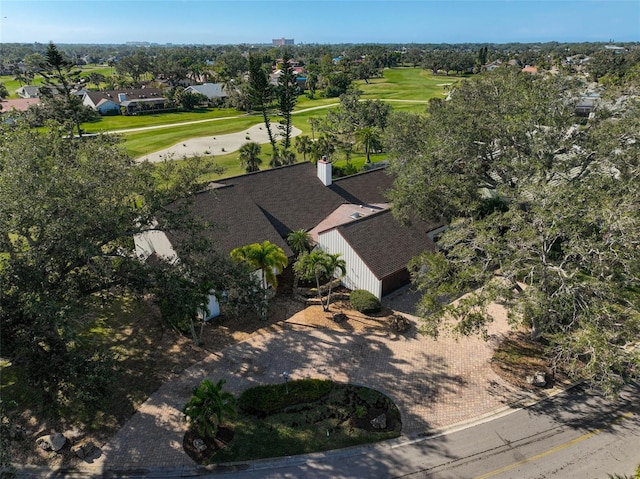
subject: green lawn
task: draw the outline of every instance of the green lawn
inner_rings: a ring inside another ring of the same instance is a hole
[[[149,126],[166,125],[204,119],[221,119],[203,123],[177,126],[141,132],[123,133],[125,148],[134,158],[166,148],[187,139],[205,136],[213,136],[240,131],[262,121],[260,115],[244,116],[242,112],[228,109],[207,109],[193,112],[163,114],[137,117],[106,117],[97,123],[86,125],[85,130],[92,132]],[[450,77],[433,77],[430,72],[419,69],[402,68],[385,70],[385,78],[370,80],[369,84],[358,82],[358,86],[363,92],[363,98],[389,100],[394,110],[421,113],[425,111],[426,103],[430,98],[443,96],[447,88],[441,84],[456,82],[460,78]],[[304,135],[312,136],[310,118],[323,118],[330,109],[339,106],[339,100],[335,98],[318,98],[311,100],[304,95],[299,97],[293,117],[294,126],[300,129]],[[239,152],[233,152],[226,155],[218,155],[214,157],[215,163],[224,168],[224,174],[210,174],[204,179],[208,181],[245,173],[239,164]],[[268,168],[268,164],[272,151],[270,145],[264,143],[260,157],[263,161],[262,169]],[[357,168],[361,168],[365,161],[364,154],[355,152],[350,162]],[[345,166],[346,161],[337,154],[336,166]],[[372,161],[381,161],[387,158],[385,154],[373,156]],[[279,117],[272,117],[274,127]],[[297,154],[298,160],[302,161],[302,154]]]
[[[206,108],[193,111],[137,116],[107,116],[81,126],[87,133],[108,132],[148,127],[166,127],[143,131],[122,133],[125,150],[135,158],[166,148],[185,140],[209,135],[214,136],[243,130],[262,121],[260,115],[248,115],[233,109]],[[356,82],[356,86],[363,92],[362,99],[379,99],[390,102],[394,110],[416,113],[424,112],[428,99],[444,97],[449,84],[459,81],[459,77],[433,76],[430,71],[414,68],[385,69],[383,78],[373,78],[367,83],[363,81]],[[294,110],[293,123],[304,135],[312,136],[311,126],[309,122],[310,118],[323,118],[329,109],[339,106],[339,98],[319,98],[311,99],[301,94]],[[238,152],[214,157],[217,164],[225,168],[224,177],[244,173],[239,164]],[[111,74],[111,68],[102,66],[83,67],[83,74],[95,71],[107,76]],[[12,94],[19,87],[18,83],[10,76],[0,77]],[[271,153],[271,145],[262,145],[263,170],[267,166]],[[353,154],[352,162],[358,167],[364,164],[364,155]],[[272,117],[274,127],[278,120],[278,117]],[[379,156],[373,161],[378,161],[385,156]],[[201,123],[191,123],[202,120],[206,120]],[[34,83],[41,83],[39,78]],[[342,166],[339,159],[337,165]],[[302,160],[302,155],[297,156]]]
[[[99,117],[95,122],[85,123],[82,126],[84,130],[91,133],[120,130],[176,124],[197,121],[246,116],[243,113],[233,109],[203,108],[188,112],[181,112],[161,113],[137,116],[127,116],[119,115]]]
[[[262,118],[258,116],[243,116],[226,120],[203,122],[205,123],[189,124],[177,126],[136,132],[124,133],[125,142],[124,145],[127,151],[135,158],[156,151],[166,148],[187,139],[208,136],[214,136],[241,131],[261,122]]]
[[[19,98],[15,91],[22,86],[18,81],[14,79],[14,75],[2,75],[0,78],[0,83],[4,84],[8,90],[10,95],[9,98]],[[114,71],[113,68],[99,65],[88,65],[80,68],[81,72],[80,77],[86,76],[92,72],[101,73],[106,77],[110,77]],[[32,83],[35,87],[43,84],[43,80],[40,75],[36,75]],[[94,87],[94,84],[89,86]]]
[[[369,80],[369,85],[363,81],[357,82],[358,86],[363,92],[363,98],[368,99],[406,100],[421,101],[427,101],[432,98],[443,97],[448,86],[459,81],[461,77],[447,76],[433,76],[430,71],[416,68],[398,68],[384,70],[384,77]]]

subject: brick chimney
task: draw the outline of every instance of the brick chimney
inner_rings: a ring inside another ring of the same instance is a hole
[[[331,161],[329,161],[325,155],[317,163],[317,173],[318,177],[322,183],[326,186],[330,186],[332,183],[332,166]]]

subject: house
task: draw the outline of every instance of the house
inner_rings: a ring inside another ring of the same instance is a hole
[[[225,98],[227,96],[224,90],[224,83],[203,83],[205,84],[189,86],[183,90],[186,92],[190,92],[204,95],[210,100],[221,98]]]
[[[39,86],[25,85],[16,90],[16,94],[22,98],[39,98]]]
[[[409,226],[405,226],[395,219],[389,208],[384,208],[359,218],[357,211],[354,216],[357,220],[338,225],[327,230],[319,232],[317,241],[320,248],[331,253],[339,253],[346,263],[347,271],[341,282],[349,289],[364,289],[381,298],[410,282],[410,275],[406,265],[411,259],[425,251],[435,251],[434,237],[440,230],[439,225],[416,222]]]
[[[133,114],[143,109],[163,109],[168,100],[162,96],[161,90],[154,88],[141,88],[137,89],[128,89],[105,91],[88,91],[82,96],[83,104],[90,107],[102,115],[119,114],[123,112],[127,114]]]
[[[292,259],[293,254],[285,239],[290,232],[302,229],[310,232],[320,248],[330,253],[341,253],[347,264],[347,273],[342,282],[351,289],[365,289],[379,298],[409,282],[409,276],[406,266],[410,259],[423,251],[434,249],[433,235],[439,231],[442,225],[438,223],[415,222],[410,226],[401,225],[392,215],[385,193],[391,186],[393,179],[383,167],[332,181],[332,163],[320,160],[316,166],[307,162],[261,171],[221,180],[206,190],[195,195],[190,206],[195,215],[217,227],[206,233],[219,252],[225,254],[238,247],[267,240],[277,245]],[[180,253],[173,248],[179,243],[179,235],[154,231],[135,237],[136,252],[142,260],[154,254],[175,259]]]
[[[496,60],[488,64],[484,65],[484,69],[487,71],[492,71],[502,66],[502,62],[500,60]]]
[[[581,97],[579,101],[575,107],[575,114],[580,117],[589,117],[595,108],[597,102],[599,98],[599,95],[594,93]]]

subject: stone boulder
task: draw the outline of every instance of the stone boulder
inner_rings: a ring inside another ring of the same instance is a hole
[[[200,452],[202,452],[206,450],[207,449],[207,445],[205,444],[204,440],[200,438],[197,438],[193,440],[193,445],[196,450]]]
[[[547,384],[546,374],[543,372],[538,371],[533,374],[534,375],[528,376],[527,377],[527,382],[532,385],[538,387],[545,387]]]
[[[96,448],[96,447],[91,441],[87,441],[87,442],[75,444],[71,449],[74,454],[81,459],[85,459],[93,454]]]
[[[346,314],[345,314],[342,312],[338,313],[333,313],[332,316],[332,320],[337,323],[342,322],[348,319]]]
[[[46,451],[51,451],[56,452],[60,450],[66,444],[66,439],[64,435],[60,433],[55,433],[39,437],[36,441],[36,445],[42,449]]]
[[[374,429],[385,429],[387,426],[387,420],[386,415],[387,414],[383,413],[378,416],[370,421],[371,424]]]
[[[403,333],[409,330],[411,326],[411,322],[406,317],[395,314],[390,319],[390,328],[395,332],[399,333]]]

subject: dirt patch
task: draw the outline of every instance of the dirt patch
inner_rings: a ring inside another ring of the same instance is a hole
[[[550,360],[545,353],[546,345],[542,342],[532,341],[527,333],[522,331],[511,331],[503,338],[497,347],[491,362],[492,368],[500,377],[517,387],[528,391],[541,391],[540,387],[532,385],[527,381],[527,377],[539,372],[544,373],[548,384],[543,388],[550,388],[559,383],[564,384],[569,383],[570,379],[567,374],[560,370],[553,371]]]

